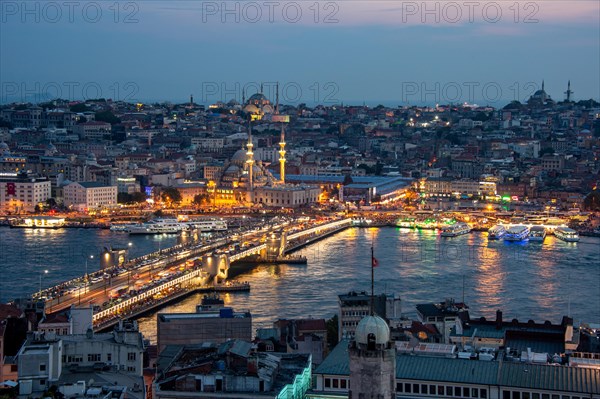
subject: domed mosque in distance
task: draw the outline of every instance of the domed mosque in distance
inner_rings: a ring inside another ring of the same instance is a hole
[[[395,399],[396,353],[394,344],[390,339],[390,330],[386,321],[380,317],[372,314],[363,318],[357,326],[354,338],[349,347],[350,371],[349,399],[370,398]]]

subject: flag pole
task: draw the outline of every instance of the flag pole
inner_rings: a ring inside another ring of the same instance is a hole
[[[371,251],[371,298],[370,315],[374,317],[374,264],[375,266],[374,249],[372,244]]]

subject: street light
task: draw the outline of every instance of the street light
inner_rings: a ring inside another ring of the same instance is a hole
[[[90,255],[89,258],[86,257],[85,264],[85,270],[84,281],[87,286],[88,278],[88,259],[93,259],[95,257],[92,255]]]
[[[127,266],[128,272],[128,279],[127,283],[129,287],[130,282],[131,270],[131,265],[129,265]],[[133,245],[133,243],[131,242],[130,243],[129,241],[128,246],[130,249]]]
[[[40,272],[39,279],[39,296],[41,300],[42,292],[42,277],[44,274],[48,274],[49,271],[48,270],[44,270],[42,274],[42,272]]]

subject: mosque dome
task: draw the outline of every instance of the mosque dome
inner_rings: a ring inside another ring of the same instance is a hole
[[[355,340],[357,344],[368,345],[370,334],[374,335],[376,345],[386,345],[390,339],[390,330],[388,325],[385,320],[378,316],[366,316],[357,324],[355,335]]]
[[[247,159],[247,155],[245,150],[243,149],[239,149],[241,150],[236,151],[232,157],[231,158],[231,163],[233,164],[240,165],[240,163],[243,165]]]
[[[264,94],[260,93],[255,93],[255,94],[250,97],[249,96],[248,102],[253,103],[269,103],[269,101]]]
[[[244,109],[245,112],[255,114],[260,112],[260,110],[256,105],[252,104],[249,104],[245,106]]]
[[[4,142],[0,142],[0,155],[8,155],[10,152],[9,146]]]

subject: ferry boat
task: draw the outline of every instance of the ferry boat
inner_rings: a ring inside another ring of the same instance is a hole
[[[397,227],[404,228],[414,228],[415,226],[415,219],[413,218],[401,218],[403,219],[398,219],[395,224],[396,224]]]
[[[507,230],[506,229],[503,225],[495,225],[488,230],[488,239],[500,239],[505,235]]]
[[[190,229],[198,230],[202,232],[213,231],[224,231],[228,229],[227,223],[223,220],[209,219],[203,220],[191,220],[186,223]]]
[[[554,232],[554,235],[558,238],[566,242],[577,242],[579,241],[579,237],[578,233],[574,230],[567,227],[557,227]]]
[[[33,216],[19,219],[15,219],[10,221],[10,227],[15,228],[33,228],[56,229],[61,228],[65,226],[65,219],[63,218],[48,216]]]
[[[523,225],[517,225],[509,228],[503,237],[504,240],[513,242],[522,241],[527,239],[530,231],[528,227]]]
[[[459,222],[452,225],[446,226],[442,228],[441,236],[446,237],[454,237],[459,235],[468,234],[471,230],[471,229],[468,224],[461,222]]]
[[[155,219],[142,224],[131,226],[128,231],[130,235],[142,235],[165,234],[178,234],[188,226],[179,222],[175,219]]]
[[[531,227],[529,235],[529,240],[532,241],[539,241],[543,242],[546,236],[546,231],[545,227],[536,225]]]
[[[131,228],[137,226],[134,224],[125,224],[119,223],[121,224],[112,224],[109,229],[110,231],[123,232],[129,232],[129,231]]]

